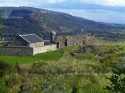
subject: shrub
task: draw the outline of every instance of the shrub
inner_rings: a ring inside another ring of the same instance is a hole
[[[0,77],[3,76],[8,69],[11,68],[11,65],[3,61],[0,61]]]
[[[113,71],[113,75],[109,78],[107,79],[109,79],[111,83],[108,87],[107,85],[106,88],[104,89],[106,89],[114,93],[114,92],[117,93],[125,93],[125,69],[124,71],[125,68],[123,67],[119,67],[121,68],[118,67],[116,68],[114,68]]]
[[[111,81],[111,85],[107,86],[106,85],[106,89],[112,92],[119,93],[125,93],[125,77],[121,77],[123,76],[120,74],[116,74],[112,75],[109,79]]]

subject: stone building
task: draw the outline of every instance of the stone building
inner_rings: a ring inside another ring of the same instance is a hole
[[[56,50],[58,48],[63,48],[68,46],[79,45],[85,45],[89,44],[89,45],[94,43],[96,42],[96,38],[90,34],[85,34],[81,35],[83,34],[76,35],[60,36],[56,35],[56,32],[52,31],[50,38],[52,39],[46,41],[46,40],[41,39],[40,37],[35,34],[29,34],[17,35],[14,40],[12,39],[11,38],[12,42],[9,45],[5,46],[1,46],[0,49],[0,55],[4,55],[15,56],[29,56],[37,54],[42,53],[49,51]],[[50,42],[46,46],[45,42]]]
[[[35,34],[24,34],[22,35],[17,35],[17,36],[14,42],[13,43],[13,47],[14,45],[17,46],[21,46],[34,47],[40,47],[44,46],[44,42],[43,39],[42,39],[38,36]]]
[[[44,45],[44,40],[40,38],[40,37],[35,34],[25,34],[21,35],[17,35],[13,41],[12,41],[10,45],[6,46],[0,46],[0,55],[9,56],[32,56],[37,54],[46,52],[56,50],[57,48],[56,44]]]
[[[94,36],[90,34],[78,34],[80,35],[76,35],[62,36],[56,36],[55,43],[57,44],[57,48],[62,48],[67,46],[80,45],[84,45],[91,44],[95,43],[96,39],[95,36]]]

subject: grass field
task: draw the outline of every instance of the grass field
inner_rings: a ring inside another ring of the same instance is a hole
[[[59,49],[59,50],[47,52],[48,53],[38,54],[34,56],[0,56],[0,60],[3,61],[8,62],[6,63],[16,64],[16,63],[20,64],[24,64],[37,62],[44,61],[58,61],[62,56],[64,52],[64,49]]]
[[[122,42],[121,44],[117,43],[112,44],[108,43],[103,44],[99,45],[81,46],[75,46],[62,49],[32,56],[26,57],[0,56],[0,59],[12,64],[16,64],[17,61],[19,64],[18,66],[12,65],[11,69],[0,79],[0,93],[18,93],[22,92],[27,93],[76,93],[112,93],[112,92],[105,90],[105,86],[110,84],[109,80],[107,80],[107,77],[110,77],[112,74],[112,69],[117,68],[117,66],[122,66],[118,64],[125,62],[125,46]]]

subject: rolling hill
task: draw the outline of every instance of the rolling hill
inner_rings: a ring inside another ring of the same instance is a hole
[[[11,34],[28,33],[35,33],[41,36],[41,37],[48,34],[49,33],[54,30],[55,31],[59,34],[72,34],[87,33],[91,33],[97,35],[107,35],[111,34],[111,36],[114,32],[123,31],[125,28],[125,27],[118,24],[109,24],[105,23],[97,22],[90,20],[85,19],[80,17],[73,16],[68,14],[57,12],[48,10],[35,8],[29,7],[0,7],[0,26],[1,24],[0,31],[0,35],[5,34]]]

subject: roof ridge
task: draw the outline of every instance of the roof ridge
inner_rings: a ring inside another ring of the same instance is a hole
[[[18,34],[18,35],[28,42],[29,43],[31,43],[27,40],[22,36]]]
[[[37,35],[35,34],[19,34],[22,36],[33,35]]]

